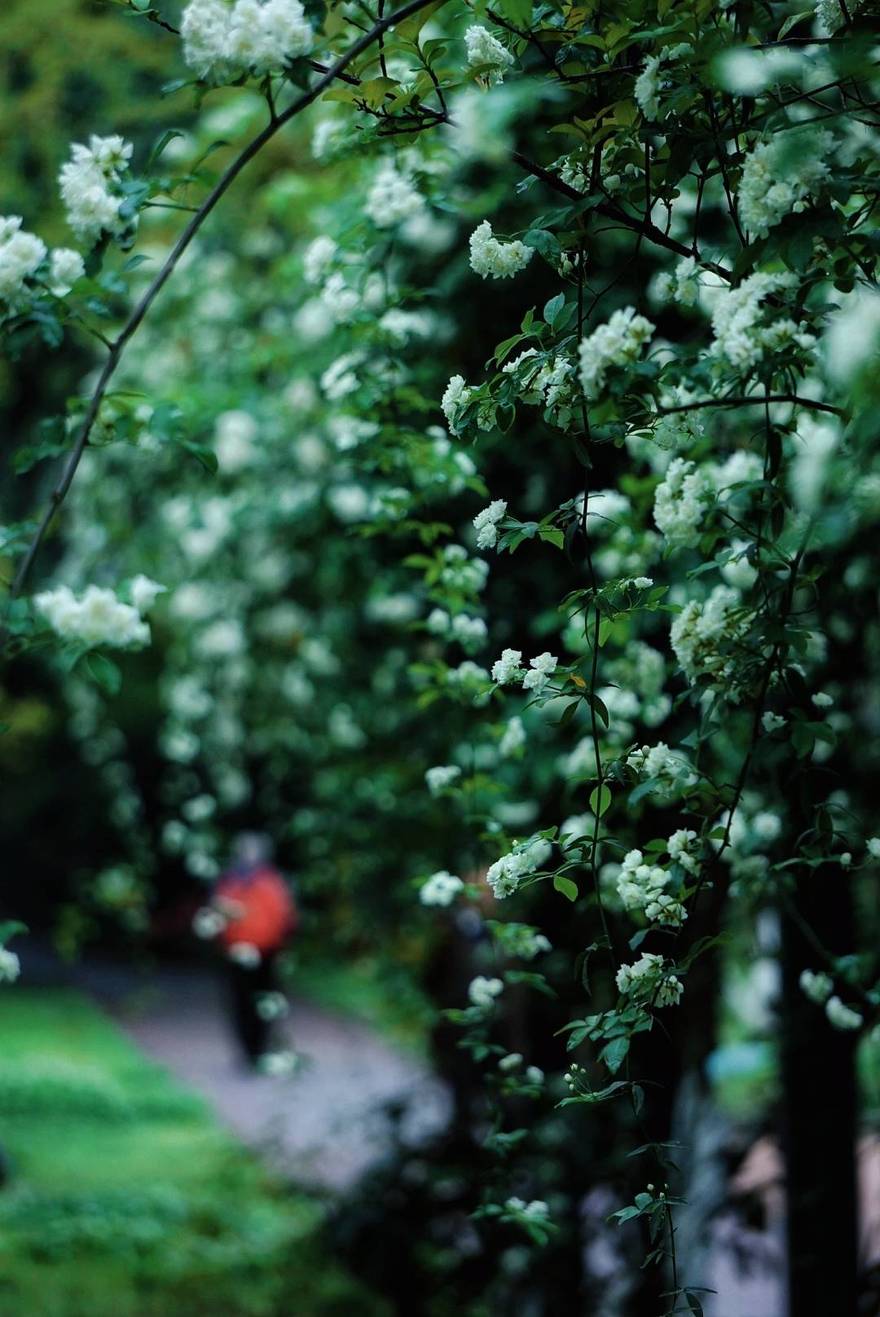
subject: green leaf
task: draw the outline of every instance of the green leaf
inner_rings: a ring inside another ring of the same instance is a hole
[[[122,675],[117,665],[103,654],[92,652],[85,657],[83,665],[96,683],[100,687],[109,695],[116,695],[122,686]]]
[[[610,789],[605,783],[594,788],[589,797],[589,806],[593,813],[601,818],[606,813],[612,802],[612,794]]]
[[[559,892],[572,902],[576,901],[579,895],[579,891],[577,885],[571,880],[561,875],[556,875],[553,883],[555,890]]]
[[[546,323],[552,327],[555,323],[558,316],[565,304],[565,292],[558,294],[548,301],[544,307],[543,316]]]
[[[600,1058],[606,1065],[610,1072],[614,1074],[619,1070],[629,1051],[631,1041],[627,1036],[612,1039],[601,1051]]]

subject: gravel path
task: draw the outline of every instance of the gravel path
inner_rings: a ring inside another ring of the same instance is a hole
[[[370,1026],[296,999],[282,1027],[284,1042],[302,1058],[294,1075],[274,1077],[260,1075],[241,1063],[226,1017],[223,982],[204,967],[161,967],[143,976],[123,965],[90,963],[66,970],[36,951],[26,958],[24,982],[67,982],[92,994],[143,1050],[208,1100],[221,1122],[278,1169],[304,1183],[342,1192],[388,1153],[396,1136],[415,1144],[445,1126],[450,1106],[444,1086],[416,1059],[386,1042]]]

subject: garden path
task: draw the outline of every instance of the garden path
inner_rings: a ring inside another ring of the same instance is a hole
[[[369,1025],[301,1000],[292,1000],[283,1039],[302,1059],[292,1076],[259,1075],[240,1062],[226,1016],[222,982],[204,966],[161,966],[144,975],[120,963],[87,962],[67,971],[37,954],[43,965],[25,962],[25,979],[63,978],[94,996],[146,1053],[207,1099],[221,1121],[276,1169],[327,1190],[343,1191],[389,1152],[397,1138],[414,1144],[446,1126],[450,1106],[444,1085],[415,1057],[387,1042]]]

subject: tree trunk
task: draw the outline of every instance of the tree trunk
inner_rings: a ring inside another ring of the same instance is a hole
[[[802,970],[825,968],[793,917],[784,916],[782,925],[782,955],[783,977],[781,1050],[783,1147],[786,1166],[789,1317],[812,1317],[816,1313],[848,1315],[857,1312],[857,1211],[855,1157],[857,1107],[854,1034],[832,1028],[821,1008],[807,998],[798,984]],[[850,952],[853,946],[851,888],[840,873],[819,869],[799,875],[797,891],[792,899],[798,914],[815,930],[829,951]]]

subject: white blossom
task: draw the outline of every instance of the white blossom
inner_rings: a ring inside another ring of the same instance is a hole
[[[846,1006],[837,995],[829,997],[825,1005],[825,1012],[828,1019],[834,1028],[843,1031],[857,1030],[863,1025],[863,1017],[858,1012]]]
[[[772,733],[780,729],[785,726],[787,722],[786,718],[771,711],[766,711],[762,716],[762,726],[767,733]]]
[[[674,457],[670,464],[664,479],[656,489],[653,510],[654,521],[671,547],[693,547],[700,537],[707,508],[713,497],[713,492],[704,474],[695,464],[680,457]]]
[[[27,280],[33,276],[46,257],[47,248],[40,238],[21,229],[21,218],[16,216],[0,218],[0,301],[14,305],[24,294]]]
[[[364,209],[367,216],[377,228],[388,228],[399,224],[421,212],[425,204],[424,199],[409,179],[399,172],[391,161],[384,161],[377,173],[369,190]]]
[[[90,584],[79,599],[68,586],[61,586],[34,596],[35,607],[45,618],[51,628],[63,639],[78,642],[88,647],[103,645],[120,648],[141,647],[149,642],[150,633],[137,608],[121,601],[112,590]]]
[[[473,233],[469,241],[471,269],[482,278],[504,279],[512,277],[528,265],[534,254],[533,249],[525,246],[521,241],[501,242],[493,236],[491,223],[483,221]]]
[[[498,499],[492,502],[473,518],[473,524],[477,533],[477,548],[482,549],[494,548],[497,542],[498,526],[505,516],[507,509],[507,501]]]
[[[257,947],[250,943],[243,941],[231,944],[227,950],[228,958],[245,969],[255,968],[260,964],[262,957]]]
[[[787,215],[801,212],[820,191],[831,173],[825,158],[833,147],[834,139],[829,132],[810,133],[807,137],[802,131],[787,133],[777,132],[770,140],[759,142],[747,156],[744,162],[738,194],[740,220],[752,237],[764,237]]]
[[[426,906],[446,907],[450,905],[458,894],[464,889],[464,884],[461,879],[445,870],[434,873],[428,878],[419,890],[419,901]]]
[[[799,978],[799,984],[804,994],[817,1004],[824,1004],[832,994],[833,988],[833,981],[829,975],[823,972],[814,972],[805,968]]]
[[[580,378],[583,389],[588,398],[595,398],[601,393],[608,370],[615,365],[622,365],[636,360],[644,344],[648,342],[656,327],[631,306],[615,311],[606,324],[600,326],[581,341],[579,348]]]
[[[469,400],[471,389],[467,386],[463,377],[457,374],[450,378],[441,400],[441,407],[453,434],[458,434],[458,427],[459,413]]]
[[[453,784],[461,775],[461,769],[453,764],[443,766],[436,766],[428,769],[425,774],[425,779],[430,793],[433,797]]]
[[[184,59],[200,79],[216,83],[232,80],[248,72],[260,75],[284,67],[291,59],[309,53],[314,43],[314,34],[299,0],[238,0],[231,6],[223,0],[189,0],[183,11],[181,26]]]
[[[131,160],[132,146],[117,135],[104,138],[92,135],[88,145],[72,144],[70,161],[61,166],[59,184],[68,222],[76,234],[85,241],[95,242],[103,231],[116,235],[129,222],[120,218],[120,212],[124,198],[119,186]]]
[[[485,1010],[493,1006],[496,998],[502,993],[504,986],[503,981],[498,978],[488,978],[484,976],[477,976],[470,982],[468,990],[468,997],[473,1005]]]
[[[57,296],[61,297],[66,296],[77,281],[85,275],[85,268],[83,259],[79,252],[68,248],[56,248],[51,252],[49,270],[49,285],[52,292]]]
[[[20,974],[20,961],[18,955],[5,947],[0,947],[0,982],[5,982],[10,983],[16,981]]]
[[[505,71],[513,65],[514,61],[513,57],[497,38],[483,26],[474,24],[465,31],[465,42],[467,61],[470,66],[485,70],[485,80],[488,85],[495,85],[502,82]]]
[[[522,719],[518,716],[514,716],[509,721],[499,744],[499,752],[504,757],[514,756],[526,743],[526,735]]]
[[[500,659],[496,660],[491,670],[492,680],[501,685],[508,684],[520,678],[522,674],[522,651],[509,649],[503,649]]]
[[[152,580],[143,574],[139,574],[132,581],[130,585],[130,592],[132,603],[141,615],[148,612],[153,606],[159,595],[166,592],[166,587]]]
[[[677,977],[665,969],[663,956],[655,953],[646,953],[631,965],[622,965],[616,974],[616,984],[621,994],[635,996],[658,1007],[678,1004],[683,991],[683,986]]]
[[[701,674],[721,679],[729,668],[730,660],[721,652],[724,643],[737,639],[742,633],[744,622],[740,615],[741,600],[739,592],[731,586],[717,585],[703,603],[691,599],[673,621],[670,633],[672,649],[687,678],[693,683]]]
[[[530,671],[526,672],[523,678],[523,689],[534,691],[537,695],[545,690],[557,666],[558,658],[547,651],[530,660]]]
[[[496,898],[503,899],[515,892],[524,879],[536,871],[548,859],[551,849],[550,844],[540,837],[533,837],[518,845],[492,865],[487,872],[486,880]]]
[[[219,911],[211,907],[203,907],[195,912],[192,923],[193,931],[198,938],[205,940],[211,940],[220,934],[226,926],[226,919]]]

